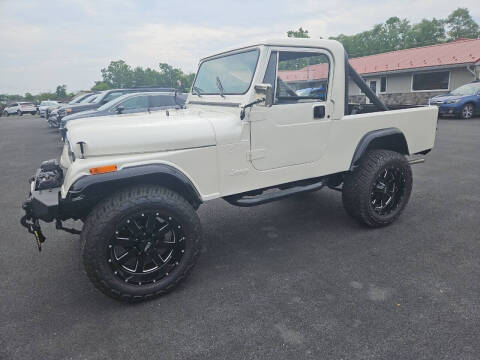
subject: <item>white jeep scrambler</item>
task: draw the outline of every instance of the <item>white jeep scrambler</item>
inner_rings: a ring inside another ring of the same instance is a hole
[[[372,227],[386,226],[396,220],[408,202],[412,187],[411,155],[427,153],[433,148],[437,124],[437,108],[428,106],[389,111],[352,68],[341,44],[331,40],[284,39],[261,42],[219,53],[201,60],[185,109],[169,110],[163,112],[106,116],[101,119],[82,119],[68,124],[67,139],[60,162],[53,160],[44,162],[31,182],[30,198],[23,205],[26,213],[21,222],[36,238],[39,246],[45,240],[38,219],[48,222],[55,221],[57,228],[76,233],[81,231],[65,228],[61,222],[68,219],[82,219],[83,260],[88,275],[97,288],[113,298],[135,301],[151,298],[170,291],[187,276],[194,266],[200,253],[202,235],[200,222],[195,210],[205,201],[222,198],[234,205],[249,206],[262,204],[298,193],[315,191],[325,186],[341,191],[346,212],[359,222]],[[372,103],[372,108],[348,105],[349,78],[360,87]]]

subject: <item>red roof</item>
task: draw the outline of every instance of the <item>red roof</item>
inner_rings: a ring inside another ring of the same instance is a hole
[[[453,42],[422,47],[401,50],[350,59],[350,63],[359,74],[363,74],[394,71],[426,67],[465,64],[475,63],[480,61],[480,39],[462,39]]]
[[[359,74],[365,74],[422,68],[427,67],[469,64],[480,62],[480,39],[460,39],[453,42],[422,47],[401,50],[350,59],[350,63]],[[327,64],[318,64],[309,66],[299,70],[279,71],[279,75],[283,81],[298,81],[310,79],[326,79],[328,68]]]

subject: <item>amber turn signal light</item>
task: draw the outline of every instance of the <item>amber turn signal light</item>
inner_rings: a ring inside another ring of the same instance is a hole
[[[89,169],[90,173],[93,175],[106,173],[113,172],[117,171],[117,166],[115,165],[107,165],[105,166],[104,166],[92,168]]]

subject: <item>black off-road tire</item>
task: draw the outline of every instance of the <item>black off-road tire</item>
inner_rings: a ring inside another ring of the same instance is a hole
[[[117,193],[98,204],[87,217],[81,234],[83,262],[88,277],[98,289],[108,296],[118,300],[129,302],[137,302],[154,298],[166,294],[172,290],[190,274],[200,254],[202,235],[201,225],[195,210],[181,195],[168,189],[155,186],[140,186],[126,189]],[[132,284],[114,274],[109,258],[111,254],[110,243],[119,225],[134,214],[152,212],[159,212],[166,216],[171,216],[176,222],[174,227],[182,227],[183,239],[183,254],[176,264],[168,265],[172,267],[161,279],[145,284]]]
[[[390,224],[398,218],[408,202],[412,188],[412,174],[410,165],[404,155],[393,151],[385,150],[370,150],[362,157],[358,166],[353,172],[345,176],[344,181],[342,195],[342,199],[345,210],[352,217],[362,224],[372,227],[382,227]],[[388,213],[382,214],[376,211],[372,202],[373,191],[379,189],[376,188],[378,179],[389,170],[394,168],[400,179],[399,183],[402,184],[402,191],[395,193],[394,199],[397,199]]]

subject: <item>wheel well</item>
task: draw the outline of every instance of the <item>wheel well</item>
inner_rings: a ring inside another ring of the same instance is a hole
[[[406,155],[410,154],[409,153],[408,145],[404,135],[399,129],[393,128],[388,129],[383,129],[370,132],[365,135],[360,141],[356,149],[351,163],[350,170],[353,171],[356,167],[363,156],[367,151],[375,149],[381,149],[394,151]]]
[[[199,207],[202,202],[201,197],[195,187],[185,175],[176,169],[172,167],[164,165],[148,165],[136,167],[127,168],[114,173],[110,173],[95,175],[84,176],[75,182],[70,189],[66,199],[62,203],[62,212],[61,217],[66,219],[71,218],[77,219],[85,217],[91,210],[95,206],[102,200],[114,193],[133,186],[146,185],[153,185],[165,187],[181,195],[196,209]]]

